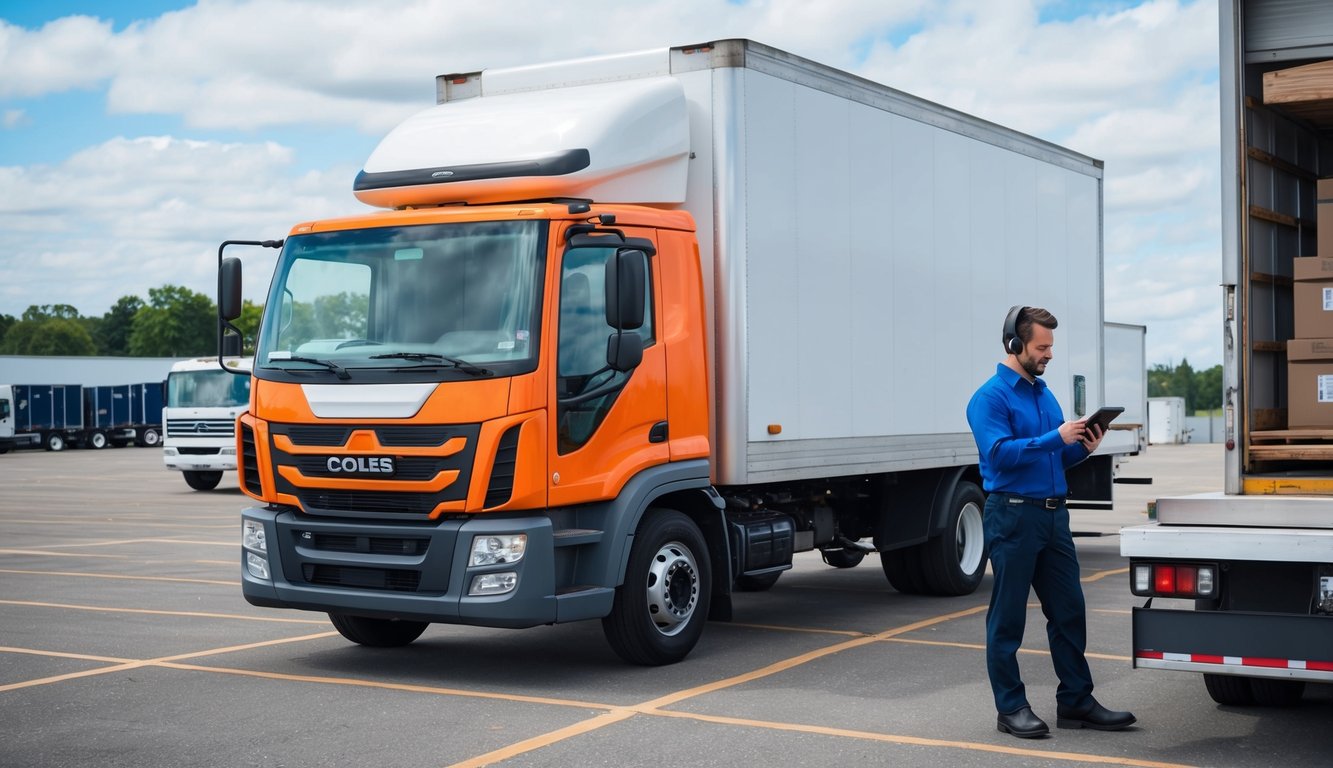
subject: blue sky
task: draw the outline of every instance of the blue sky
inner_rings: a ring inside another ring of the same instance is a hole
[[[359,0],[241,0],[94,2],[0,0],[0,313],[18,316],[29,304],[68,303],[87,315],[101,315],[119,298],[172,282],[211,295],[216,243],[229,237],[281,237],[295,221],[365,210],[350,195],[351,180],[385,131],[402,118],[433,103],[435,74],[734,37],[753,38],[1060,144],[1105,161],[1106,319],[1148,325],[1149,362],[1220,362],[1216,8],[1212,0],[823,0],[582,0],[577,7],[534,0],[372,2]]]

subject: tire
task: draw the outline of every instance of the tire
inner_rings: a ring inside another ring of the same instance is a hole
[[[923,594],[926,590],[920,563],[919,552],[921,545],[914,545],[908,547],[880,552],[881,564],[886,577],[893,588],[902,594]]]
[[[712,583],[711,565],[707,546],[697,525],[683,513],[667,509],[649,509],[636,531],[629,555],[624,583],[616,589],[612,610],[602,621],[604,633],[613,650],[626,662],[647,666],[659,666],[679,662],[692,650],[701,635],[709,612]]]
[[[736,588],[741,591],[752,592],[759,592],[766,591],[774,586],[782,574],[782,570],[775,572],[754,576],[741,576],[736,579]]]
[[[821,550],[821,557],[827,565],[837,568],[850,568],[855,567],[861,563],[866,555],[862,550],[838,549]]]
[[[1254,703],[1254,698],[1251,686],[1251,679],[1239,676],[1211,674],[1204,673],[1203,677],[1206,688],[1211,698],[1218,704],[1233,706],[1244,706]]]
[[[221,471],[183,471],[184,478],[187,484],[193,489],[199,491],[208,491],[216,488],[219,484],[223,474]]]
[[[87,442],[87,447],[98,450],[107,448],[108,440],[104,432],[95,431],[89,434]]]
[[[380,619],[344,614],[328,613],[330,620],[334,626],[347,640],[367,647],[398,647],[410,644],[424,632],[430,623],[415,621]]]
[[[954,491],[943,531],[923,544],[920,552],[926,589],[931,594],[945,596],[961,596],[975,592],[984,575],[988,557],[982,522],[986,497],[977,485],[968,481],[959,481]]]
[[[148,428],[141,431],[136,438],[136,443],[141,446],[148,447],[155,447],[159,445],[161,441],[160,432],[155,428]]]
[[[61,434],[54,432],[46,434],[43,440],[44,447],[48,451],[56,452],[64,450],[66,446],[65,438]]]
[[[1249,682],[1255,703],[1261,706],[1272,707],[1287,707],[1296,705],[1301,701],[1305,686],[1305,681],[1261,678],[1251,678]]]

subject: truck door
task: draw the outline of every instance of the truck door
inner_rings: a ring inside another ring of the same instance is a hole
[[[637,470],[668,461],[665,352],[657,337],[658,275],[657,258],[650,258],[646,290],[644,324],[637,331],[644,347],[641,364],[627,372],[614,371],[607,363],[608,339],[616,331],[607,323],[605,300],[606,261],[616,253],[616,245],[596,247],[583,246],[568,247],[561,258],[556,315],[554,382],[555,406],[549,500],[553,506],[611,498]],[[625,230],[625,235],[653,240],[651,231]]]

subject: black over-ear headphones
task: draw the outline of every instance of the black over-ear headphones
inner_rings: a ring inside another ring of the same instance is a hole
[[[1019,305],[1011,307],[1004,322],[1002,339],[1005,349],[1010,353],[1016,355],[1020,354],[1024,347],[1024,342],[1018,337],[1017,324],[1023,312],[1027,307]]]

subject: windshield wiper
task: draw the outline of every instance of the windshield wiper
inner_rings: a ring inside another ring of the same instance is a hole
[[[287,361],[302,362],[322,366],[335,373],[339,379],[344,380],[352,378],[346,369],[332,361],[302,356],[286,356],[278,357],[270,356],[269,361],[270,363],[282,361]]]
[[[491,371],[476,366],[463,360],[434,353],[406,352],[397,352],[372,355],[368,359],[402,359],[422,362],[433,361],[450,364],[455,368],[474,376],[491,375]]]

